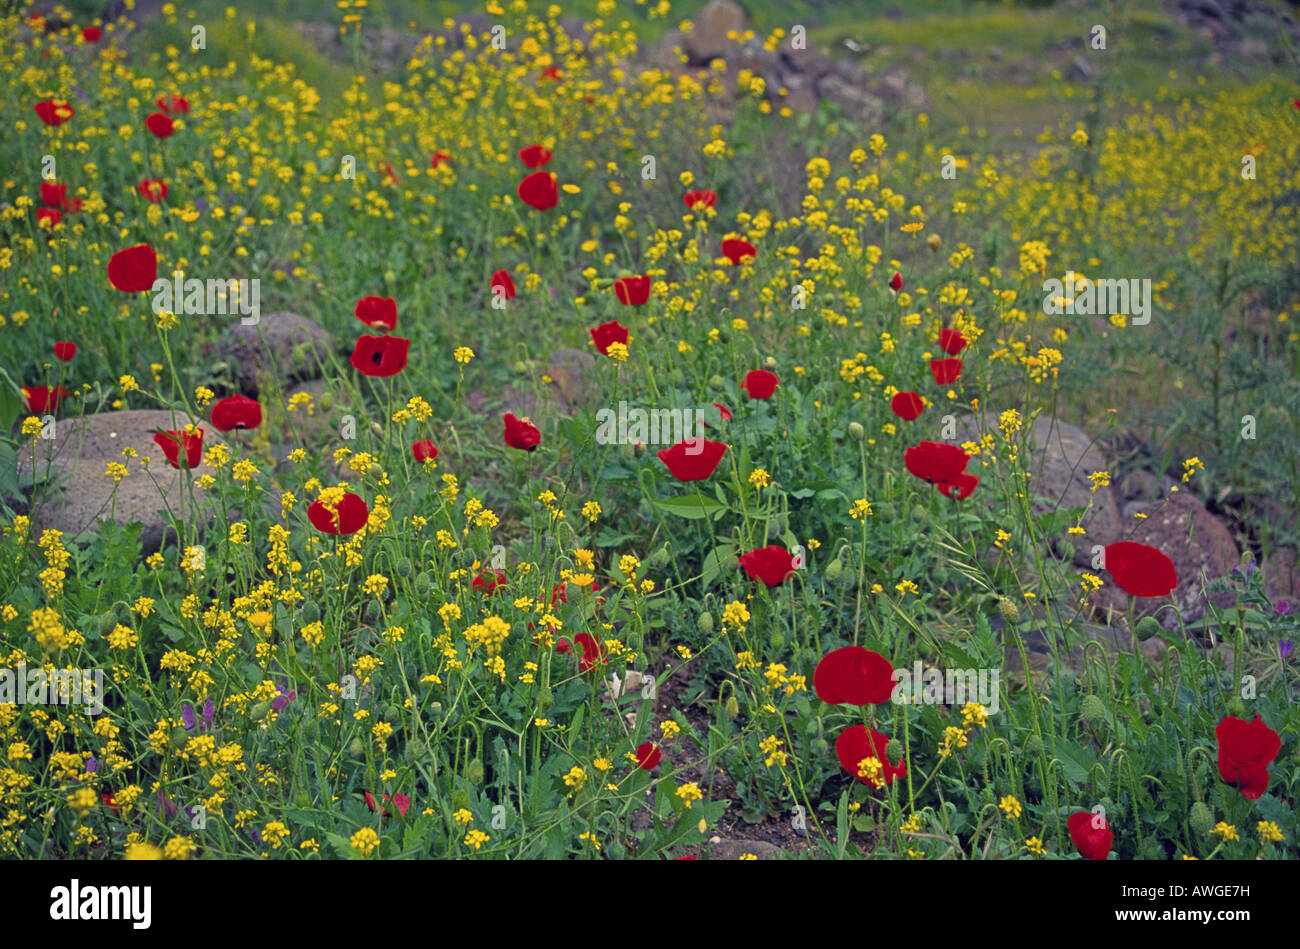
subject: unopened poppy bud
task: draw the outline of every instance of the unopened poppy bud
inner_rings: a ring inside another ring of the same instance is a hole
[[[1161,633],[1161,628],[1159,623],[1153,616],[1145,616],[1140,619],[1136,625],[1135,633],[1139,641],[1146,641]]]
[[[727,700],[724,706],[725,713],[729,719],[735,719],[739,714],[739,705],[738,701],[734,695],[730,695]]]
[[[523,375],[527,373],[527,366],[523,361],[517,360],[513,365],[513,371],[517,374]]]
[[[827,566],[825,572],[825,579],[831,582],[836,582],[839,578],[843,570],[843,565],[842,561],[838,559],[833,559]]]
[[[783,647],[784,641],[784,636],[780,630],[774,630],[769,637],[769,643],[774,650],[779,650]]]
[[[537,703],[539,710],[545,711],[553,705],[554,701],[554,696],[552,690],[548,687],[543,687],[538,696]]]
[[[465,777],[468,782],[472,784],[477,784],[483,781],[484,775],[484,765],[480,759],[476,758],[470,761],[466,767],[465,773]]]
[[[904,753],[904,749],[903,745],[897,738],[890,739],[886,747],[886,756],[891,766],[897,766],[902,760]]]
[[[717,374],[713,374],[708,381],[709,387],[715,389],[721,389],[725,385],[723,378]]]
[[[1243,701],[1238,697],[1234,696],[1228,703],[1227,708],[1230,715],[1241,719],[1245,714],[1245,706]]]
[[[825,755],[829,750],[829,745],[825,738],[820,738],[815,740],[812,745],[814,753],[818,755]]]
[[[370,427],[373,434],[374,434],[378,437],[383,437],[384,433],[383,425],[376,421],[371,423]]]
[[[365,745],[361,738],[357,737],[352,740],[349,746],[349,754],[352,758],[360,760],[365,757]]]
[[[1015,625],[1019,622],[1019,613],[1017,605],[1008,598],[1004,597],[999,600],[998,607],[1000,614],[1007,623]]]
[[[396,282],[396,274],[392,269],[384,271],[383,278],[387,284],[392,284]]]
[[[1080,715],[1083,720],[1090,725],[1095,726],[1102,723],[1106,720],[1106,709],[1100,698],[1093,694],[1088,694],[1083,698],[1080,708]]]
[[[703,611],[697,615],[697,629],[706,636],[712,634],[714,627],[714,619],[712,613],[707,611]]]
[[[771,371],[775,369],[777,365],[777,360],[772,356],[768,356],[764,361],[764,368],[769,371]]]
[[[332,394],[326,390],[320,396],[318,400],[322,410],[327,411],[333,407],[334,402]]]
[[[173,748],[178,749],[184,747],[189,737],[184,727],[178,725],[173,731],[171,737],[171,744]]]
[[[667,565],[669,561],[669,554],[666,544],[656,550],[648,559],[647,563],[653,568],[660,569]]]
[[[593,281],[593,288],[597,290],[606,290],[613,286],[615,281],[611,278],[598,278]]]
[[[398,709],[395,705],[389,704],[383,711],[383,716],[384,720],[391,723],[399,718],[400,714]]]
[[[848,424],[847,432],[852,439],[859,442],[863,441],[865,437],[865,429],[859,422],[855,421]]]
[[[428,715],[431,721],[436,722],[441,718],[443,709],[441,702],[433,702],[428,709]]]
[[[303,604],[299,612],[299,618],[304,625],[314,623],[320,619],[320,613],[319,606],[313,601],[309,600]]]
[[[102,636],[107,636],[114,628],[117,623],[117,618],[115,612],[109,611],[99,617],[98,621],[99,631]]]
[[[304,736],[310,740],[314,740],[318,737],[319,729],[317,718],[314,716],[309,716],[303,721],[302,730]]]
[[[251,707],[249,714],[253,721],[261,721],[269,712],[272,704],[270,700],[264,700]]]
[[[1215,825],[1213,813],[1204,802],[1195,801],[1190,809],[1188,821],[1191,828],[1198,834],[1204,836],[1209,834]]]
[[[937,234],[932,234],[928,236],[926,241],[927,245],[931,251],[936,252],[939,250],[942,244],[942,238]]]
[[[1024,750],[1027,755],[1039,755],[1043,753],[1044,749],[1044,745],[1042,739],[1038,734],[1034,733],[1029,735],[1024,745]]]
[[[397,559],[395,566],[398,573],[402,575],[409,575],[412,569],[412,563],[408,558],[402,557]]]
[[[414,583],[415,589],[418,595],[423,596],[427,596],[431,593],[432,587],[432,581],[429,575],[425,571],[416,575]]]

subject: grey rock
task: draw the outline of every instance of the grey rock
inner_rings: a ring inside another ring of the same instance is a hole
[[[196,509],[203,522],[218,516],[217,498],[196,487],[187,491],[186,481],[217,472],[205,460],[211,446],[224,440],[210,422],[198,421],[204,432],[204,461],[188,474],[170,466],[152,436],[158,429],[178,430],[192,419],[166,410],[129,410],[58,422],[55,439],[35,441],[35,473],[39,483],[33,494],[34,521],[38,529],[56,528],[71,537],[96,528],[100,520],[142,524],[140,541],[146,555],[175,540],[160,512],[170,511],[182,519],[191,519]],[[112,461],[126,464],[129,475],[117,486],[105,472]],[[31,443],[20,451],[19,476],[33,473]],[[133,459],[122,456],[124,448],[134,448],[139,457]],[[146,470],[141,463],[143,456],[152,459]]]
[[[748,26],[748,20],[744,10],[731,0],[711,0],[693,19],[694,29],[684,37],[683,47],[689,58],[691,65],[704,65],[736,48],[738,44],[726,36],[730,32],[744,32]]]
[[[712,859],[729,860],[739,860],[744,855],[752,855],[761,860],[779,859],[786,855],[786,851],[776,845],[762,841],[732,840],[723,839],[712,845],[711,854]]]
[[[235,324],[226,329],[217,342],[217,355],[231,364],[232,374],[245,395],[255,397],[268,380],[291,383],[319,377],[322,365],[327,365],[333,342],[329,333],[313,321],[292,312],[263,314],[257,324]]]

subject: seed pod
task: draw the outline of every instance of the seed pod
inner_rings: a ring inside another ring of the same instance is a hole
[[[847,432],[852,439],[858,442],[863,441],[865,436],[865,429],[859,422],[853,421],[848,425]]]
[[[1093,694],[1088,694],[1082,701],[1080,708],[1080,717],[1088,724],[1094,726],[1100,724],[1106,720],[1106,709],[1100,698]]]

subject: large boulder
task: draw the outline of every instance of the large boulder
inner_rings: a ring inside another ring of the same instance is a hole
[[[333,343],[331,335],[316,323],[293,312],[277,312],[262,315],[257,323],[238,323],[227,328],[217,341],[217,353],[220,358],[230,363],[233,377],[244,394],[254,398],[269,381],[287,384],[320,377],[322,366],[327,364]]]
[[[693,29],[683,37],[683,47],[691,65],[698,66],[706,65],[714,59],[721,57],[737,47],[737,43],[728,37],[728,33],[743,33],[748,27],[748,19],[743,8],[731,0],[712,0],[692,19]]]
[[[186,415],[165,410],[128,410],[57,422],[54,439],[36,439],[19,451],[19,475],[25,478],[33,473],[33,447],[35,451],[34,521],[38,531],[53,527],[72,537],[95,528],[100,520],[142,524],[140,541],[147,555],[176,540],[163,517],[166,511],[188,521],[197,509],[202,522],[218,516],[217,500],[196,487],[187,490],[187,482],[217,472],[205,461],[209,447],[224,440],[209,422],[198,421],[204,432],[204,461],[188,474],[170,466],[152,436],[158,430],[178,430],[192,420]],[[111,462],[123,463],[130,473],[117,484],[106,472]],[[137,458],[124,457],[123,450],[134,448]],[[151,458],[147,471],[142,467],[141,458]]]

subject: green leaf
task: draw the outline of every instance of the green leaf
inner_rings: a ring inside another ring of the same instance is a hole
[[[654,502],[659,509],[667,513],[689,519],[702,519],[709,515],[728,510],[726,505],[702,495],[691,496],[664,500]]]

